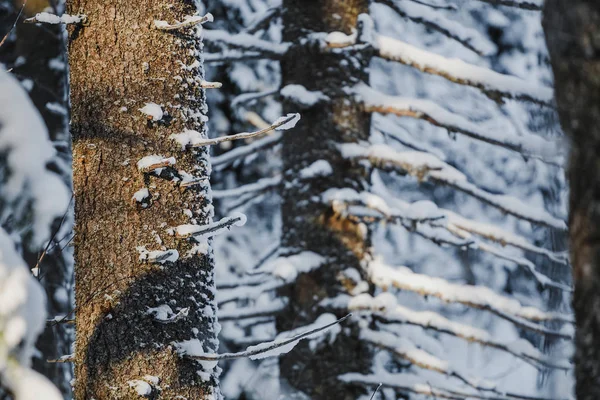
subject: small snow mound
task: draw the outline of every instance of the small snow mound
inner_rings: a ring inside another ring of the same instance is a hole
[[[140,108],[139,111],[148,116],[151,120],[155,121],[159,121],[163,118],[164,114],[164,113],[160,105],[156,104],[157,103],[149,102],[151,103],[146,103],[144,107]]]

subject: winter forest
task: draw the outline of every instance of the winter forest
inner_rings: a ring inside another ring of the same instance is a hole
[[[394,400],[399,399],[600,400],[600,2],[585,0],[0,0],[0,400],[117,399],[258,400]]]

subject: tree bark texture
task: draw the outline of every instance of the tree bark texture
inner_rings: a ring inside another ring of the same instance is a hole
[[[369,234],[363,226],[342,218],[320,202],[320,195],[329,188],[352,188],[360,191],[368,188],[368,177],[362,169],[342,158],[336,144],[368,140],[371,118],[344,89],[368,80],[368,67],[371,56],[370,51],[336,51],[321,48],[319,44],[306,38],[313,33],[341,31],[349,35],[357,26],[359,14],[368,12],[368,0],[313,0],[305,1],[283,0],[283,41],[294,44],[281,62],[282,85],[299,84],[311,91],[322,91],[330,100],[305,109],[289,100],[284,101],[285,112],[301,112],[302,118],[292,133],[284,134],[283,147],[284,187],[282,191],[282,215],[283,221],[282,246],[284,253],[292,254],[310,250],[323,256],[329,261],[316,271],[300,275],[294,284],[283,293],[289,297],[289,306],[276,320],[278,331],[283,331],[311,323],[323,312],[334,312],[318,305],[320,301],[349,291],[352,287],[344,272],[354,268],[366,280],[360,262],[369,256]],[[306,343],[301,343],[291,352],[280,359],[281,375],[293,387],[316,399],[354,399],[362,392],[339,381],[338,376],[346,372],[368,371],[371,355],[366,345],[358,339],[356,326],[346,324],[334,343],[312,352]],[[333,168],[332,175],[301,180],[298,172],[318,160],[327,160]]]
[[[150,0],[142,2],[127,0],[69,0],[68,14],[87,14],[88,24],[69,28],[69,54],[72,112],[73,163],[75,203],[76,322],[75,399],[129,399],[142,397],[146,381],[152,390],[143,396],[155,399],[209,399],[216,391],[216,377],[197,363],[180,355],[176,343],[197,339],[206,352],[215,352],[218,348],[212,255],[206,244],[176,237],[171,228],[184,224],[207,224],[212,218],[208,179],[210,171],[206,150],[185,150],[169,136],[191,129],[205,133],[206,105],[202,82],[201,45],[195,28],[179,31],[159,31],[154,28],[154,19],[175,23],[196,12],[194,0]],[[145,156],[175,157],[177,163],[145,173],[137,168],[137,162]],[[176,262],[155,263],[142,260],[144,248],[148,250],[177,250],[180,256]],[[151,309],[167,305],[175,313],[189,311],[186,317],[160,321]],[[165,115],[158,122],[140,112],[140,108],[151,102],[161,105]],[[201,181],[189,186],[180,184],[186,173]],[[138,202],[132,197],[141,189],[148,189],[150,196]]]
[[[570,208],[569,223],[574,286],[573,305],[576,320],[575,355],[576,396],[578,400],[589,400],[600,398],[600,156],[600,3],[592,0],[546,0],[543,23],[555,81],[555,96],[562,127],[571,140],[571,150],[568,171],[570,186]]]
[[[71,153],[69,143],[66,86],[67,76],[65,44],[63,31],[64,27],[57,25],[42,25],[18,23],[14,30],[14,40],[8,40],[0,49],[0,61],[12,69],[12,73],[22,81],[28,81],[32,83],[29,93],[31,99],[42,116],[47,126],[50,139],[55,142],[58,153],[57,162],[49,167],[62,175],[69,186],[71,185],[71,175],[70,171]],[[40,281],[46,291],[48,316],[67,315],[71,306],[71,290],[73,274],[71,249],[65,246],[69,238],[56,236],[49,246],[49,251],[41,256],[43,249],[33,248],[25,243],[23,251],[25,260],[32,269],[38,265]],[[72,327],[67,324],[50,324],[39,338],[36,345],[41,354],[32,360],[34,369],[46,376],[59,387],[64,396],[70,396],[70,387],[71,369],[69,363],[47,363],[47,359],[56,359],[70,352],[72,337]],[[8,1],[13,12],[1,19],[0,37],[10,30],[23,4],[22,0]],[[22,18],[30,17],[49,7],[57,7],[56,3],[45,0],[27,1]],[[72,222],[72,215],[67,214],[61,226],[61,233],[68,232]],[[58,107],[47,107],[48,103]]]

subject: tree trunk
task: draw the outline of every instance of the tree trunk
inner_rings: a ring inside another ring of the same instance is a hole
[[[69,53],[72,113],[73,166],[75,199],[76,328],[75,377],[75,399],[129,399],[137,397],[203,399],[216,395],[216,376],[197,363],[178,354],[177,343],[185,341],[199,345],[208,353],[217,349],[212,255],[205,243],[196,244],[191,239],[178,239],[170,228],[183,224],[206,224],[213,218],[208,181],[209,167],[205,149],[184,151],[170,136],[191,128],[205,134],[206,106],[202,82],[201,48],[196,28],[166,32],[154,29],[154,20],[179,21],[196,12],[193,0],[150,0],[143,2],[124,0],[72,0],[68,2],[68,14],[87,14],[88,24],[70,28]],[[175,166],[166,161],[161,168],[146,173],[136,166],[141,158],[152,155],[177,158]],[[161,105],[165,116],[153,119],[138,110],[151,102]],[[152,262],[146,250],[172,251],[163,255],[172,259],[176,249],[179,256],[176,261]],[[188,173],[201,180],[192,185],[181,184]]]
[[[284,331],[313,322],[322,312],[332,312],[317,305],[320,301],[349,291],[344,271],[354,269],[363,275],[360,263],[369,253],[369,235],[363,227],[341,218],[320,202],[321,193],[330,188],[352,188],[360,191],[368,187],[368,178],[363,171],[342,158],[336,144],[368,140],[371,119],[343,89],[368,80],[368,66],[372,54],[368,51],[334,51],[323,49],[317,43],[303,40],[313,33],[340,31],[349,34],[356,28],[359,14],[368,12],[368,0],[348,0],[303,1],[283,0],[283,42],[292,42],[293,46],[281,62],[282,85],[299,84],[311,91],[321,91],[331,100],[299,111],[299,105],[288,100],[283,103],[287,112],[301,111],[302,119],[292,133],[285,134],[283,144],[284,189],[282,193],[282,215],[283,221],[282,244],[284,255],[312,251],[325,257],[328,261],[316,271],[299,276],[296,281],[285,293],[289,298],[289,307],[276,320],[278,331]],[[356,326],[345,324],[344,332],[331,344],[313,353],[306,343],[301,343],[290,353],[280,359],[281,375],[293,387],[307,394],[313,399],[330,399],[334,392],[337,399],[354,399],[362,392],[341,383],[337,377],[346,372],[368,371],[371,355],[367,347],[358,340]],[[328,176],[300,180],[299,171],[319,160],[327,160],[334,171]]]
[[[568,173],[570,184],[570,208],[569,223],[574,286],[573,305],[576,320],[575,355],[576,396],[578,400],[589,400],[600,398],[600,175],[600,87],[600,3],[587,0],[546,0],[543,23],[555,79],[555,95],[562,127],[571,139],[571,149]]]

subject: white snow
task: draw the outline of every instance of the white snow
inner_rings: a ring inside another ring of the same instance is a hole
[[[329,98],[320,91],[311,91],[307,90],[304,86],[296,84],[289,84],[281,89],[280,93],[283,97],[291,100],[297,104],[307,107],[311,107],[320,102],[329,100]]]
[[[136,191],[132,197],[134,200],[141,203],[145,199],[150,197],[150,194],[148,189],[147,188],[143,188],[137,191]]]
[[[333,169],[329,162],[325,160],[317,160],[307,167],[302,169],[299,173],[299,177],[302,179],[308,179],[318,177],[322,177],[331,175],[333,173]]]
[[[161,106],[155,103],[151,102],[150,103],[146,103],[144,107],[143,107],[138,110],[149,117],[149,119],[150,119],[154,121],[159,121],[163,119],[164,113]]]
[[[137,162],[137,166],[140,171],[148,171],[159,168],[167,166],[175,165],[177,160],[173,157],[166,158],[160,155],[150,155],[144,157]]]
[[[155,250],[151,251],[147,250],[145,246],[138,246],[137,249],[139,253],[139,261],[146,261],[152,263],[156,263],[163,264],[166,262],[176,262],[179,258],[179,253],[176,249],[162,250]]]
[[[498,73],[490,69],[469,64],[459,59],[451,59],[423,50],[397,39],[378,35],[376,41],[376,46],[381,57],[403,63],[425,72],[441,76],[453,82],[473,86],[488,92],[498,93],[505,97],[530,100],[549,105],[553,103],[553,90],[549,87],[545,87],[530,83],[517,77]]]
[[[138,395],[143,396],[145,397],[150,395],[152,392],[152,387],[146,382],[142,380],[131,380],[127,382],[129,385],[131,387],[136,391]]]
[[[291,113],[283,117],[278,118],[275,122],[273,122],[272,126],[276,126],[275,130],[281,131],[293,129],[301,118],[301,115],[298,113]]]
[[[86,19],[86,15],[74,15],[64,14],[60,16],[45,12],[36,13],[35,17],[26,20],[26,22],[35,22],[51,24],[75,24],[82,23]]]

